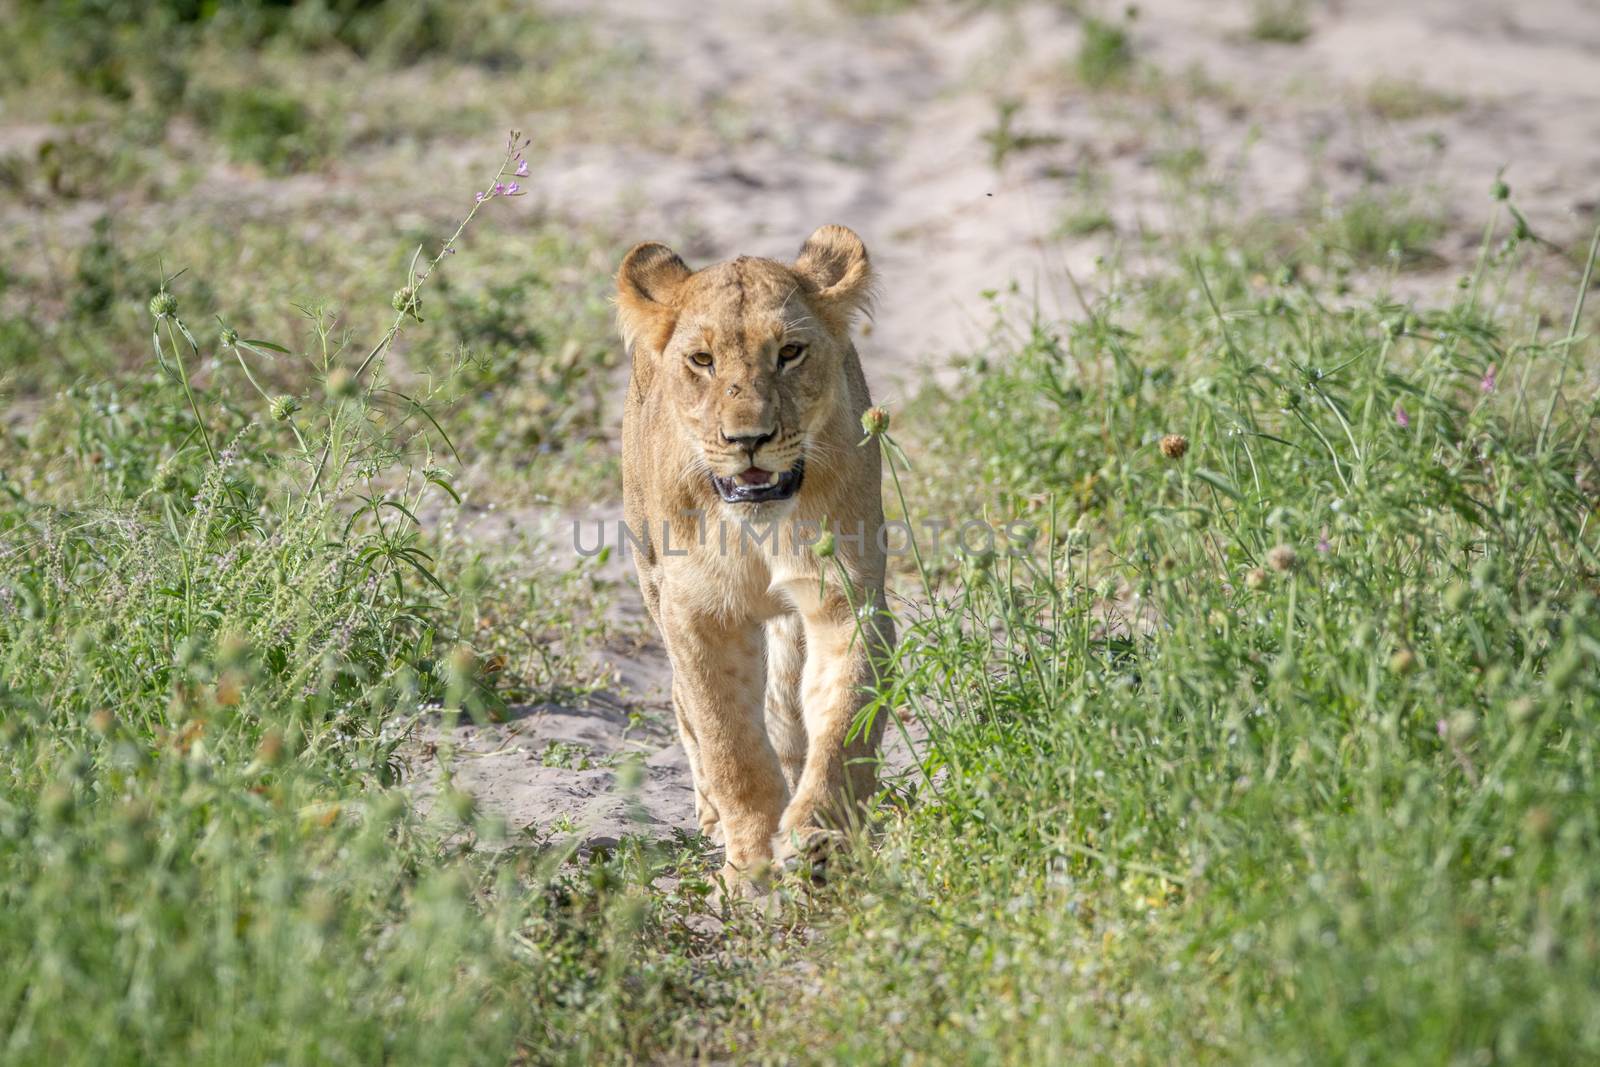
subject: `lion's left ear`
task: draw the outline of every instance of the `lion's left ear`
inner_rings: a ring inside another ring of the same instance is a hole
[[[814,231],[801,248],[794,270],[826,315],[833,319],[838,327],[847,328],[856,315],[871,306],[873,275],[868,255],[863,242],[852,230],[839,225],[826,225]]]

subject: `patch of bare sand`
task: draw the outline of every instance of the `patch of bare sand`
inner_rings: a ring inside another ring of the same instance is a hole
[[[980,341],[990,319],[981,292],[1016,280],[1051,312],[1072,312],[1068,271],[1082,278],[1113,244],[1193,225],[1194,200],[1175,195],[1167,162],[1178,149],[1196,148],[1240,215],[1301,216],[1370,187],[1420,191],[1447,216],[1443,269],[1413,280],[1413,288],[1449,282],[1473,254],[1489,205],[1486,188],[1503,165],[1535,230],[1561,242],[1585,237],[1600,197],[1600,7],[1582,0],[1547,0],[1510,6],[1491,0],[1347,0],[1308,7],[1310,36],[1295,46],[1250,38],[1251,3],[1169,0],[1142,3],[1129,31],[1139,76],[1130,92],[1091,93],[1072,79],[1082,22],[1062,5],[915,5],[897,14],[863,19],[826,4],[761,0],[712,6],[644,0],[563,0],[563,6],[595,16],[603,34],[633,46],[658,73],[664,97],[685,100],[702,120],[667,144],[568,144],[543,161],[531,186],[554,212],[599,219],[633,238],[662,238],[700,262],[744,252],[785,256],[820,222],[842,222],[862,232],[883,277],[879,312],[862,349],[872,381],[891,400],[921,372]],[[1095,179],[1115,231],[1074,238],[1060,236],[1081,175]],[[1041,142],[994,167],[986,143],[1002,97],[1019,101],[1018,124]],[[1370,103],[1374,85],[1429,90],[1436,109],[1402,119],[1382,118]]]

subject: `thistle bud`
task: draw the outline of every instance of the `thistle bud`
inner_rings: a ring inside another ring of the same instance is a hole
[[[237,343],[239,338],[236,330],[231,327],[225,326],[221,330],[219,339],[220,345],[224,348],[233,348]]]
[[[177,301],[173,294],[163,288],[150,299],[149,308],[152,315],[159,320],[167,317],[176,315],[177,309]]]
[[[1189,440],[1183,434],[1166,434],[1160,441],[1160,450],[1168,459],[1176,461],[1182,459],[1189,449]]]
[[[466,792],[455,790],[451,790],[444,798],[443,809],[457,822],[463,823],[470,822],[477,807],[475,798]]]
[[[1404,675],[1409,673],[1414,669],[1416,661],[1415,655],[1409,648],[1400,648],[1391,655],[1388,665],[1391,672],[1397,675]]]
[[[288,421],[299,408],[299,403],[295,397],[288,395],[281,395],[276,397],[270,402],[269,409],[270,416],[274,421],[283,422]],[[330,376],[330,388],[332,383],[332,376]]]
[[[420,298],[412,287],[408,286],[396,290],[391,301],[391,305],[396,311],[410,316],[420,322]]]
[[[836,539],[833,532],[824,530],[816,543],[812,546],[812,550],[816,557],[824,560],[832,558],[836,551]]]
[[[1244,579],[1247,589],[1254,591],[1262,589],[1267,584],[1267,575],[1264,569],[1257,567],[1247,572]]]
[[[864,412],[861,421],[863,431],[870,437],[879,437],[888,431],[890,424],[890,414],[884,407],[874,406]]]
[[[1534,806],[1527,811],[1523,820],[1523,827],[1526,834],[1536,840],[1546,842],[1552,839],[1557,828],[1556,819],[1548,807]]]
[[[1491,185],[1490,193],[1491,198],[1497,201],[1504,201],[1508,199],[1510,194],[1510,190],[1508,184],[1502,180],[1498,179]]]
[[[213,697],[216,704],[221,707],[237,707],[241,702],[246,679],[242,672],[236,669],[225,670],[214,687]]]
[[[1294,570],[1298,564],[1298,556],[1294,549],[1286,544],[1279,544],[1270,549],[1266,556],[1267,562],[1272,569],[1281,573],[1286,573]]]

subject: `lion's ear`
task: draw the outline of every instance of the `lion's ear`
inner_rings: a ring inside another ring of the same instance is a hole
[[[825,225],[814,232],[804,243],[794,266],[795,271],[821,306],[821,310],[834,319],[838,326],[847,327],[856,314],[871,305],[873,276],[868,255],[863,243],[853,231],[840,225]]]
[[[666,343],[676,318],[676,298],[679,287],[693,273],[679,256],[664,244],[650,242],[637,245],[625,256],[617,274],[618,323],[625,345],[631,349],[639,339],[658,349]]]

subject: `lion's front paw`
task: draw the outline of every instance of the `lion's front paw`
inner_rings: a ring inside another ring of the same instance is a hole
[[[710,901],[725,913],[733,909],[736,904],[753,905],[759,913],[769,913],[778,905],[775,884],[780,869],[774,863],[763,862],[747,867],[738,867],[726,863],[714,876],[715,888]]]
[[[825,884],[830,859],[842,853],[848,843],[848,836],[838,831],[809,825],[794,828],[775,835],[773,842],[774,863],[786,872],[799,873],[815,884]]]

